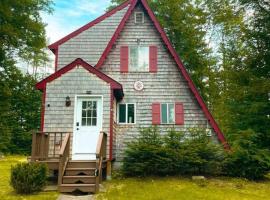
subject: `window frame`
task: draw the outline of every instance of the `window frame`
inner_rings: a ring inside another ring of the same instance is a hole
[[[176,124],[175,115],[176,115],[175,112],[175,103],[164,103],[160,103],[160,124],[165,125],[174,125]],[[165,104],[167,107],[166,111],[167,113],[167,123],[164,123],[162,119],[162,113],[163,115],[162,109],[162,105],[163,105]],[[173,122],[170,123],[169,120],[169,105],[173,105],[173,112],[174,110],[173,115],[174,113],[173,118]]]
[[[144,24],[145,20],[144,19],[144,12],[140,11],[136,11],[138,12],[134,12],[134,23],[137,24]],[[142,22],[138,22],[137,19],[137,14],[142,14]]]
[[[136,103],[118,103],[117,108],[117,124],[124,125],[132,125],[136,124]],[[129,123],[128,120],[128,105],[134,105],[134,123]],[[120,105],[125,105],[126,109],[126,117],[125,121],[127,122],[121,122],[119,121],[120,117]]]
[[[129,57],[128,61],[129,69],[130,72],[149,72],[150,66],[150,46],[144,45],[132,45],[128,47],[129,51]],[[138,70],[140,69],[139,66],[135,66],[137,67],[135,69],[131,62],[132,58],[131,60],[132,55],[131,53],[131,49],[134,48],[134,47],[138,49],[138,62],[137,62],[138,64],[140,59],[139,56],[139,48],[144,48],[144,47],[148,49],[148,54],[147,52],[148,58],[148,64],[146,68],[142,70]]]

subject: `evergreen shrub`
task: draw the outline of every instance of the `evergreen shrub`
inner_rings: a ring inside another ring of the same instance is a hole
[[[24,194],[28,194],[40,191],[42,190],[46,183],[46,179],[48,170],[46,165],[45,164],[37,163],[20,163],[16,165],[11,167],[11,174],[10,183],[11,185],[17,193]]]

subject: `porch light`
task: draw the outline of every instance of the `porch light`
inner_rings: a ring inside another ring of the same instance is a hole
[[[69,96],[67,96],[66,99],[66,107],[69,107],[71,105],[71,101]]]

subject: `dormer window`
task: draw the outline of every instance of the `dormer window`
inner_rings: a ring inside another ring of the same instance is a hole
[[[135,12],[135,22],[136,24],[140,24],[144,23],[144,13],[142,12]]]

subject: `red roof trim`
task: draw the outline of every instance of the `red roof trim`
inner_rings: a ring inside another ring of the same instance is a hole
[[[230,148],[222,132],[207,107],[204,101],[196,88],[195,84],[194,84],[184,66],[180,58],[175,50],[172,45],[163,29],[161,27],[159,23],[151,9],[148,4],[146,0],[131,0],[131,5],[128,11],[125,15],[111,40],[105,50],[97,65],[95,66],[100,69],[110,51],[112,47],[123,28],[125,24],[125,23],[130,16],[132,11],[135,7],[138,2],[139,1],[141,1],[142,5],[143,5],[154,24],[156,28],[160,34],[164,42],[177,64],[185,79],[186,79],[191,90],[205,114],[206,117],[217,135],[217,136],[219,140],[223,145],[225,149],[229,149]]]
[[[108,76],[97,69],[93,67],[84,61],[80,58],[75,59],[73,62],[62,68],[53,74],[36,84],[36,88],[42,90],[43,90],[46,88],[46,84],[56,79],[74,68],[78,65],[82,66],[91,73],[96,75],[98,77],[111,85],[112,89],[121,89],[122,91],[122,85],[118,82]]]
[[[69,34],[63,38],[48,46],[49,49],[52,50],[53,54],[54,53],[56,52],[54,50],[58,48],[58,46],[62,44],[72,38],[76,36],[82,32],[90,28],[98,23],[99,23],[108,17],[109,17],[114,14],[118,11],[122,10],[124,8],[129,5],[130,1],[128,1],[123,3],[111,10],[107,12],[103,15],[92,21],[80,28]]]
[[[112,47],[122,30],[123,29],[126,22],[131,14],[132,11],[135,7],[137,3],[137,0],[133,0],[128,10],[121,21],[113,36],[105,49],[97,64],[96,63],[96,68],[102,67],[101,66],[104,62]]]

